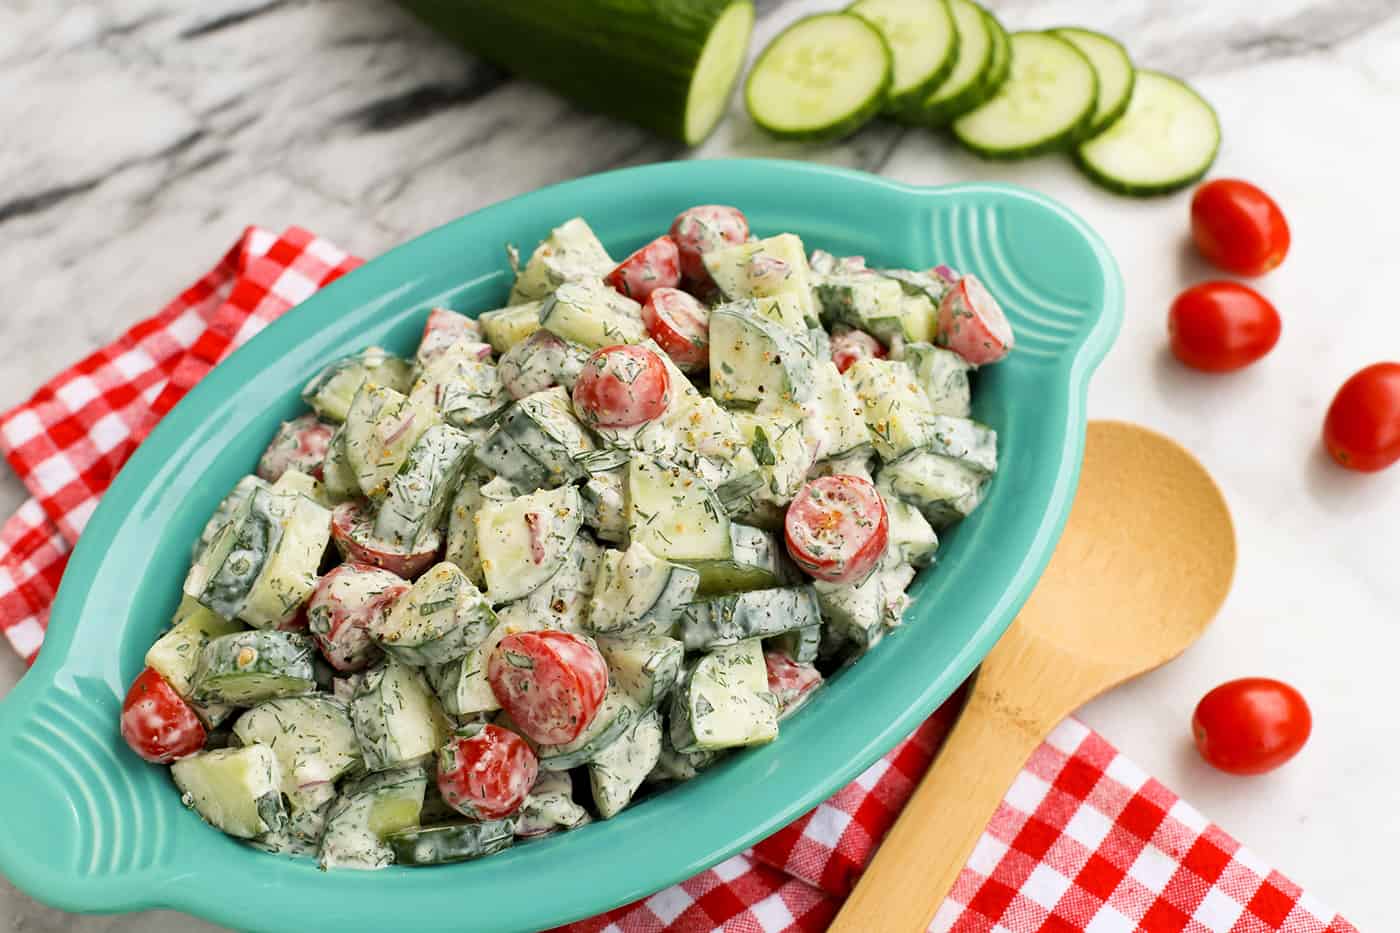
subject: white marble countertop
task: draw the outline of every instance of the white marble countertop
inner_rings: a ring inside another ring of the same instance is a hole
[[[1400,840],[1400,755],[1392,692],[1400,600],[1400,469],[1376,476],[1349,475],[1329,465],[1317,438],[1332,391],[1355,369],[1399,352],[1400,184],[1394,169],[1400,141],[1400,0],[1121,0],[992,0],[1011,28],[1082,23],[1123,37],[1140,63],[1187,76],[1218,108],[1226,136],[1214,174],[1246,176],[1274,194],[1289,216],[1295,240],[1287,263],[1259,284],[1284,315],[1283,341],[1268,359],[1242,374],[1209,378],[1180,369],[1164,350],[1166,306],[1178,290],[1211,274],[1186,246],[1188,193],[1144,203],[1101,194],[1058,157],[1011,165],[981,163],[929,133],[875,125],[844,145],[819,148],[774,145],[757,136],[737,110],[696,156],[771,154],[852,165],[918,184],[990,178],[1030,185],[1066,202],[1099,229],[1118,256],[1128,287],[1127,323],[1092,387],[1091,415],[1141,421],[1180,439],[1216,474],[1234,510],[1241,549],[1235,588],[1214,627],[1183,659],[1089,706],[1082,718],[1267,860],[1366,930],[1394,929],[1395,844]],[[680,148],[592,115],[449,50],[381,0],[72,0],[9,0],[0,7],[0,280],[5,286],[0,407],[17,403],[43,379],[151,312],[211,264],[246,224],[306,226],[368,256],[448,219],[548,183],[617,166],[687,156]],[[1189,745],[1188,718],[1201,693],[1225,679],[1260,673],[1295,683],[1313,704],[1315,737],[1297,760],[1266,778],[1233,779],[1204,767]],[[175,913],[78,918],[39,905],[0,881],[0,929],[62,931],[165,931],[213,929]],[[761,0],[755,48],[801,12],[840,4]],[[9,474],[0,479],[0,513],[9,514],[24,492]],[[0,648],[0,696],[19,678],[23,666]]]

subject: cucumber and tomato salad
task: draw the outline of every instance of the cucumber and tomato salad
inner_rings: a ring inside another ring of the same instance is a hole
[[[947,128],[964,147],[987,159],[1014,159],[1068,150],[1088,177],[1111,190],[1128,195],[1154,195],[1176,190],[1200,179],[1213,161],[1219,142],[1219,124],[1209,105],[1184,83],[1156,72],[1136,70],[1122,44],[1098,32],[1075,27],[1009,33],[990,11],[972,0],[858,0],[843,11],[815,14],[790,25],[760,54],[745,84],[745,102],[757,125],[779,138],[823,140],[845,137],[882,112],[910,125]]]
[[[808,249],[795,234],[755,235],[738,207],[708,203],[682,211],[668,230],[617,262],[580,217],[559,224],[517,269],[512,304],[473,321],[449,308],[432,309],[412,359],[369,347],[312,375],[305,401],[316,410],[279,427],[256,475],[237,483],[202,533],[171,630],[153,644],[123,706],[120,731],[136,755],[171,770],[189,805],[208,823],[267,852],[314,854],[324,869],[430,865],[486,856],[522,839],[617,815],[646,787],[686,779],[731,750],[767,742],[830,674],[899,625],[915,569],[930,564],[940,529],[978,506],[996,469],[996,432],[971,420],[969,371],[1010,353],[1015,339],[995,299],[973,278],[947,269],[880,269]],[[923,47],[900,81],[919,95],[950,53]],[[863,2],[861,8],[888,26],[899,4]]]

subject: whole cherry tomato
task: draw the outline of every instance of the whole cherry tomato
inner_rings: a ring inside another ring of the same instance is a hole
[[[1239,775],[1261,774],[1278,767],[1296,755],[1309,738],[1312,724],[1310,711],[1301,694],[1288,684],[1268,678],[1244,678],[1225,683],[1208,692],[1197,705],[1192,721],[1192,731],[1196,746],[1207,762],[1220,770]]]
[[[1265,356],[1277,344],[1281,331],[1281,322],[1277,311],[1269,301],[1249,287],[1231,281],[1208,281],[1188,288],[1177,297],[1170,308],[1168,326],[1171,347],[1175,357],[1190,367],[1209,372],[1225,372],[1240,369]]]
[[[1238,179],[1216,179],[1202,185],[1193,196],[1191,207],[1192,235],[1198,250],[1205,259],[1228,272],[1246,276],[1259,276],[1278,266],[1284,259],[1290,246],[1291,236],[1284,215],[1272,198],[1254,185]]]
[[[1330,406],[1324,422],[1324,442],[1329,452],[1338,463],[1350,469],[1367,472],[1379,471],[1400,459],[1400,363],[1382,362],[1362,369],[1343,384]]]

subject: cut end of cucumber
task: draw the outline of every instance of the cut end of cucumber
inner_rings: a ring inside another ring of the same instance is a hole
[[[1052,34],[1039,32],[1020,32],[1010,35],[1011,74],[997,94],[980,107],[957,119],[953,125],[954,134],[965,147],[986,158],[1007,159],[1022,158],[1067,148],[1075,141],[1093,115],[1098,93],[1097,75],[1088,58],[1068,41]]]
[[[887,43],[875,27],[857,15],[835,13],[812,15],[791,25],[769,44],[751,70],[745,88],[745,102],[751,117],[762,129],[780,138],[817,140],[839,138],[856,130],[879,111],[884,103],[892,75],[892,57]]]
[[[723,114],[730,95],[745,59],[754,19],[754,9],[749,0],[737,0],[719,16],[706,40],[693,73],[687,97],[684,125],[685,142],[689,145],[696,145],[709,135]]]
[[[950,7],[959,39],[955,63],[949,75],[924,100],[919,111],[908,116],[909,121],[935,127],[944,125],[984,101],[983,81],[989,74],[993,64],[993,19],[977,4],[969,0],[951,0]]]
[[[1220,141],[1220,127],[1214,110],[1197,92],[1180,80],[1158,72],[1138,70],[1129,104],[1123,116],[1105,131],[1076,149],[1076,162],[1091,179],[1111,191],[1134,196],[1164,195],[1190,185],[1204,176],[1216,157]]]

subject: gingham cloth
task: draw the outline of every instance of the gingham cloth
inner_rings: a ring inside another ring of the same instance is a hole
[[[1039,748],[1009,791],[930,929],[960,933],[1129,933],[1341,933],[1355,929],[1146,775],[1085,726],[1070,719]],[[214,269],[157,314],[47,383],[29,400],[0,417],[0,448],[33,495],[0,530],[0,626],[16,651],[31,661],[42,641],[49,608],[71,547],[117,470],[153,426],[205,372],[280,314],[360,262],[327,242],[295,227],[278,236],[250,227]],[[958,711],[955,697],[897,747],[828,801],[743,854],[636,903],[564,928],[572,933],[659,933],[663,931],[817,931],[825,928],[928,765]]]

